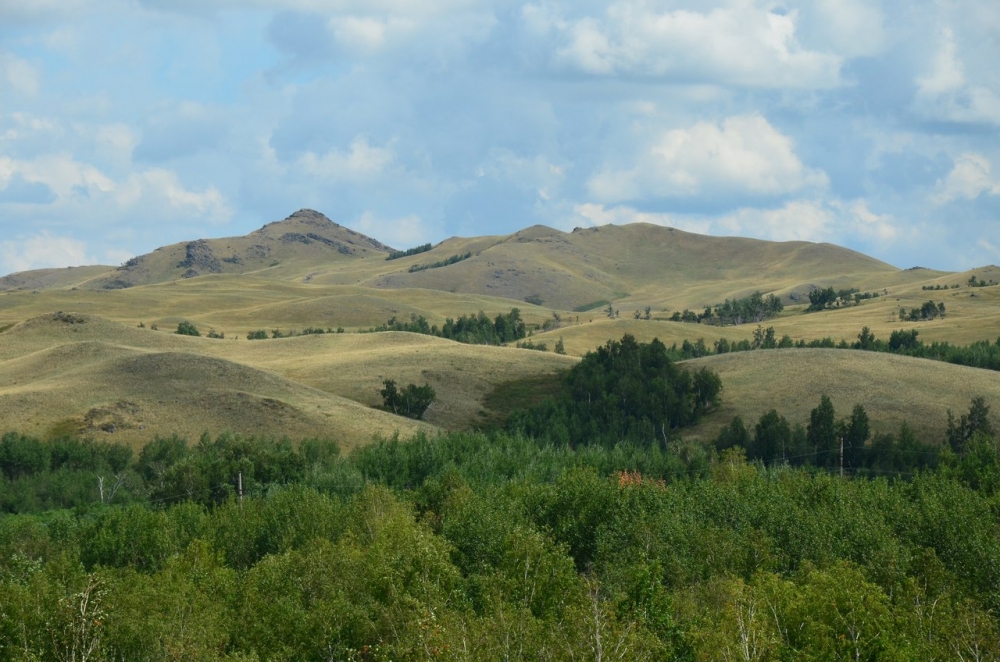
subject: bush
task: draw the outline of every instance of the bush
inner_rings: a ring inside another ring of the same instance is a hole
[[[247,334],[247,340],[260,340],[268,338],[268,334],[266,330],[261,329],[259,330],[252,331]]]
[[[184,322],[179,323],[176,333],[181,335],[194,336],[199,336],[201,335],[197,328],[191,323],[187,321],[182,321]]]
[[[398,390],[394,380],[383,380],[384,387],[380,392],[383,398],[385,410],[391,410],[394,414],[420,420],[426,411],[433,402],[436,396],[434,389],[427,384],[419,387],[412,383],[407,385],[402,391]]]

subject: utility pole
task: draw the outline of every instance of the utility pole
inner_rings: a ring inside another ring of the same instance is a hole
[[[243,509],[243,495],[242,474],[241,470],[238,474],[238,488],[239,502],[241,513]]]
[[[844,435],[840,435],[840,478],[842,479],[844,476]]]

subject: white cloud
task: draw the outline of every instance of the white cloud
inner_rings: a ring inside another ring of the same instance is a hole
[[[825,187],[829,181],[823,171],[806,168],[795,153],[793,140],[778,131],[759,115],[728,117],[721,125],[701,121],[690,128],[669,130],[651,138],[648,150],[639,156],[634,167],[626,169],[607,168],[590,179],[588,189],[597,199],[615,201],[653,197],[685,197],[717,193],[761,195],[777,195],[798,191],[808,187]]]
[[[8,89],[27,97],[34,97],[38,94],[40,86],[40,75],[37,69],[27,61],[8,53],[0,53],[0,91]]]
[[[137,212],[157,218],[194,216],[209,222],[220,223],[230,220],[233,213],[221,192],[213,186],[199,192],[185,188],[174,171],[156,168],[133,172],[121,181],[116,181],[92,165],[79,162],[67,155],[56,154],[40,156],[32,160],[17,160],[0,156],[0,191],[17,178],[29,183],[45,184],[55,195],[54,205],[63,210],[76,209],[78,213],[84,209],[89,209],[96,214],[105,213],[116,215],[125,212]]]
[[[76,161],[73,157],[67,154],[52,154],[39,156],[30,160],[18,160],[0,156],[0,182],[6,183],[16,175],[20,175],[25,181],[46,184],[58,197],[67,198],[75,195],[108,193],[115,189],[115,182],[94,166]]]
[[[958,199],[972,200],[983,194],[992,195],[1000,195],[1000,180],[992,174],[992,163],[982,153],[963,153],[955,160],[953,169],[944,180],[938,180],[936,187],[937,192],[933,199],[935,203],[942,204]]]
[[[745,207],[730,213],[714,216],[645,212],[626,205],[607,206],[602,204],[588,203],[576,205],[570,224],[587,226],[609,224],[624,224],[641,222],[676,228],[701,234],[743,236],[776,241],[833,241],[843,245],[860,239],[866,242],[891,242],[901,234],[892,215],[873,213],[864,199],[845,201],[837,199],[825,200],[800,199],[789,201],[777,208]]]
[[[590,203],[585,203],[574,206],[574,216],[570,225],[577,226],[597,226],[609,224],[622,225],[634,223],[647,223],[666,227],[670,227],[701,234],[709,234],[714,220],[666,213],[656,213],[639,211],[632,207],[623,205],[608,207],[602,204]]]
[[[97,262],[87,256],[87,248],[85,243],[68,237],[51,235],[47,230],[31,237],[0,241],[0,273],[4,274],[42,268],[78,266]]]
[[[139,210],[145,209],[168,210],[168,214],[177,214],[189,217],[193,216],[212,223],[226,223],[232,218],[233,213],[221,192],[216,187],[209,187],[200,192],[187,189],[181,183],[176,173],[170,170],[155,168],[130,175],[121,185],[116,192],[117,201],[122,207]]]
[[[918,87],[916,106],[924,115],[941,120],[966,123],[984,123],[1000,124],[1000,93],[987,86],[973,84],[967,79],[964,63],[958,53],[958,45],[952,28],[945,28],[941,34],[940,46],[926,75],[917,77],[916,82]]]
[[[299,160],[299,165],[306,173],[323,179],[339,181],[357,181],[370,179],[379,175],[391,166],[395,160],[395,155],[390,144],[384,147],[372,146],[367,138],[359,136],[353,140],[348,149],[344,151],[334,149],[320,155],[310,151],[303,155]]]
[[[837,54],[846,57],[872,56],[882,52],[885,46],[884,16],[878,3],[871,0],[816,0],[814,7],[816,28]]]
[[[491,152],[486,162],[478,168],[476,175],[480,177],[492,177],[511,184],[523,190],[535,191],[541,200],[550,200],[566,177],[566,168],[552,163],[545,155],[539,155],[529,158],[520,156],[509,150],[497,149]]]
[[[431,232],[424,221],[417,215],[409,215],[401,218],[389,219],[380,218],[370,211],[366,211],[360,217],[350,224],[352,228],[359,232],[397,248],[411,247],[428,241]]]
[[[589,74],[600,75],[616,74],[670,78],[686,82],[710,82],[747,87],[820,89],[840,86],[842,58],[838,55],[809,50],[801,46],[796,37],[797,11],[780,13],[751,2],[735,2],[730,6],[704,12],[685,10],[661,11],[652,3],[642,0],[622,0],[609,6],[603,16],[566,20],[545,4],[529,6],[522,11],[522,19],[532,34],[556,33],[563,44],[555,52],[556,62]]]

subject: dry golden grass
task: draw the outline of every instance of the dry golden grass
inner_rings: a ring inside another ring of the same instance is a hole
[[[433,426],[390,415],[342,397],[285,378],[272,371],[216,357],[203,350],[233,342],[131,329],[99,318],[88,317],[84,323],[67,324],[48,316],[31,320],[4,333],[0,417],[8,428],[44,436],[58,430],[140,444],[157,435],[176,433],[194,441],[204,430],[216,435],[224,430],[292,438],[321,437],[336,439],[347,447],[368,441],[376,434],[410,434]]]
[[[141,432],[197,434],[228,429],[300,436],[321,434],[360,444],[376,431],[415,430],[415,424],[372,409],[384,379],[433,385],[439,397],[426,416],[435,427],[458,428],[477,424],[485,395],[498,383],[564,370],[587,351],[629,332],[643,342],[657,337],[668,345],[701,338],[710,346],[721,337],[735,342],[750,337],[756,325],[717,327],[665,321],[673,310],[696,309],[760,290],[804,301],[811,286],[855,287],[885,295],[844,309],[806,314],[804,304],[790,305],[782,315],[763,324],[798,341],[828,337],[853,341],[864,325],[884,339],[895,329],[918,328],[921,340],[964,344],[1000,336],[1000,286],[968,288],[969,275],[1000,281],[1000,268],[990,266],[957,275],[921,269],[901,270],[838,246],[706,237],[651,225],[608,226],[565,233],[538,226],[507,236],[449,239],[427,253],[388,262],[374,244],[341,228],[325,228],[359,250],[331,257],[328,244],[281,240],[286,235],[322,229],[313,218],[267,225],[249,236],[208,241],[216,258],[245,253],[258,244],[270,246],[268,255],[224,268],[242,272],[178,278],[187,244],[161,248],[142,259],[136,281],[150,284],[115,290],[89,289],[120,272],[101,267],[31,272],[2,279],[0,296],[0,413],[8,423],[33,431],[85,429],[89,435],[114,422],[116,438],[141,439]],[[911,371],[909,360],[870,354],[820,353],[816,360],[839,390],[831,395],[844,414],[858,400],[868,407],[877,426],[894,428],[904,413],[938,435],[944,424],[944,408],[964,411],[971,396],[999,394],[994,374],[923,362]],[[481,310],[492,316],[517,306],[530,326],[540,325],[558,312],[563,327],[531,337],[549,345],[549,353],[465,345],[411,334],[340,334],[248,342],[244,335],[255,329],[295,331],[308,327],[368,329],[389,319],[423,315],[433,324]],[[744,418],[750,423],[773,406],[795,420],[815,406],[821,390],[806,367],[813,353],[764,352],[717,357],[728,403],[747,395]],[[898,321],[898,309],[918,307],[927,300],[946,303],[947,318],[917,323]],[[225,341],[177,336],[171,332],[184,320],[227,334]],[[470,252],[472,258],[446,267],[408,274],[408,268]],[[580,313],[568,309],[604,299],[611,300],[622,317],[608,320],[602,308]],[[69,325],[50,319],[59,309],[89,317],[86,324]],[[735,411],[728,406],[697,434],[709,435]],[[651,306],[654,320],[632,320],[632,312]],[[550,352],[562,337],[569,357]],[[920,288],[939,284],[960,288],[935,291]],[[863,371],[889,361],[892,369]],[[544,305],[524,303],[537,295]]]
[[[84,322],[71,324],[47,315],[23,322],[5,333],[0,349],[0,417],[16,429],[43,435],[56,428],[139,443],[154,434],[177,433],[195,439],[204,429],[216,434],[224,430],[295,437],[321,436],[333,438],[349,446],[370,440],[374,434],[410,433],[433,426],[464,428],[478,424],[484,396],[498,383],[568,368],[576,359],[514,348],[463,345],[437,338],[407,333],[313,335],[262,341],[195,338],[131,327],[87,314]],[[391,378],[401,385],[430,383],[438,398],[426,414],[426,426],[370,408],[381,403],[382,380]],[[109,421],[116,423],[113,435],[100,427]]]
[[[967,412],[972,398],[985,396],[988,403],[1000,404],[1000,373],[896,355],[828,349],[792,349],[734,353],[702,358],[684,363],[693,367],[706,367],[720,374],[723,385],[721,408],[693,431],[695,436],[709,441],[737,414],[751,430],[762,413],[774,408],[792,423],[808,424],[810,411],[817,406],[822,395],[830,396],[840,418],[849,417],[854,404],[861,404],[866,408],[874,431],[895,432],[904,420],[911,424],[922,439],[935,442],[943,439],[947,424],[947,410],[951,409],[956,416]]]

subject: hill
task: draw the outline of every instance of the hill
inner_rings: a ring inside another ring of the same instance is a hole
[[[482,398],[498,383],[562,369],[574,363],[575,359],[519,349],[463,345],[433,337],[404,333],[315,335],[255,342],[196,338],[128,326],[95,316],[62,313],[33,318],[3,333],[0,349],[0,417],[10,428],[41,435],[68,433],[143,443],[158,435],[177,433],[193,440],[206,430],[214,434],[227,430],[276,436],[333,438],[348,447],[371,440],[374,435],[408,434],[436,427],[465,428],[479,423]],[[375,409],[383,379],[433,385],[438,395],[423,424]]]
[[[709,237],[660,226],[639,223],[622,226],[609,225],[566,233],[539,225],[508,236],[447,240],[428,252],[391,263],[397,267],[362,280],[361,284],[382,289],[419,288],[489,295],[534,302],[561,310],[586,309],[612,300],[624,306],[703,307],[759,290],[779,293],[790,302],[797,298],[804,300],[812,286],[881,286],[927,278],[905,272],[856,252],[832,245],[801,242],[773,242],[731,237]],[[430,265],[466,255],[470,256],[450,265],[410,272],[411,268]],[[325,273],[314,277],[323,283]]]
[[[696,310],[759,290],[781,296],[786,310],[763,324],[797,341],[828,337],[853,341],[864,325],[885,340],[894,329],[917,330],[921,340],[963,344],[997,337],[1000,319],[1000,267],[985,267],[963,273],[898,268],[834,245],[703,236],[653,225],[607,226],[563,232],[537,225],[507,236],[449,239],[424,252],[388,261],[390,247],[336,224],[315,211],[303,210],[245,236],[179,243],[136,258],[120,268],[86,267],[12,274],[0,281],[0,376],[5,420],[32,431],[63,430],[140,439],[139,427],[175,420],[188,432],[255,429],[338,436],[350,444],[366,442],[374,431],[415,430],[412,424],[372,409],[384,379],[433,385],[439,400],[426,412],[429,425],[452,429],[474,426],[495,414],[486,403],[497,384],[549,376],[572,365],[575,357],[627,332],[646,342],[656,336],[666,343],[749,339],[757,323],[723,327],[668,321],[673,311]],[[872,374],[856,371],[890,358],[839,352],[832,358],[815,359],[826,373],[843,381],[837,407],[850,409],[852,384],[875,384],[880,390],[870,409],[888,429],[898,424],[897,411],[929,402],[919,415],[936,438],[944,420],[942,405],[962,412],[971,396],[1000,393],[990,376],[960,375],[946,364],[928,364],[909,375],[906,362]],[[782,392],[772,377],[787,371],[792,384],[807,369],[794,367],[810,354],[767,352],[718,357],[727,405],[716,421],[732,414],[737,401],[749,424],[767,402],[790,416],[806,415],[818,400],[820,383]],[[481,310],[491,317],[517,306],[537,342],[552,348],[561,338],[570,357],[510,348],[471,346],[409,333],[359,333],[393,318],[425,317],[431,325]],[[806,313],[806,298],[812,287],[854,288],[876,296],[820,312]],[[946,306],[946,316],[917,322],[900,319],[900,313],[929,301]],[[251,330],[294,332],[318,328],[338,333],[248,342],[245,335]],[[224,334],[227,340],[180,337],[172,332],[182,320]],[[108,407],[120,417],[113,434],[92,423]],[[604,311],[609,305],[621,315],[610,319]],[[149,373],[149,380],[134,379],[136,370]],[[85,318],[85,324],[69,324],[65,318]],[[632,318],[649,307],[650,319]],[[756,366],[744,375],[741,365]]]
[[[322,265],[377,255],[384,258],[391,248],[373,239],[337,224],[318,212],[303,209],[280,221],[268,224],[245,236],[189,241],[159,248],[150,253],[132,258],[113,272],[86,282],[81,286],[90,289],[118,289],[210,274],[241,274],[279,267],[284,263],[292,262],[293,271],[313,265]]]
[[[696,367],[707,367],[720,375],[723,384],[722,407],[695,430],[695,436],[706,440],[713,439],[721,428],[738,415],[750,429],[765,411],[775,409],[793,424],[808,425],[810,411],[817,406],[822,395],[830,396],[840,418],[849,417],[854,404],[862,404],[870,416],[873,432],[896,433],[904,419],[912,426],[920,439],[937,443],[944,439],[949,408],[956,416],[966,413],[973,398],[983,396],[991,403],[1000,404],[1000,373],[928,360],[888,354],[830,349],[793,349],[734,353],[696,359],[684,363]],[[997,406],[993,412],[995,421],[1000,421]]]

